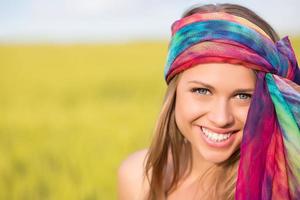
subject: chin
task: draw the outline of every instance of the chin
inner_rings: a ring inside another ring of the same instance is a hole
[[[220,164],[225,162],[233,155],[235,151],[217,151],[205,150],[201,149],[203,150],[198,150],[199,152],[206,161],[216,164]]]

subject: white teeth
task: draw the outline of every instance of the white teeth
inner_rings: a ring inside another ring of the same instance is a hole
[[[215,142],[221,142],[227,140],[232,134],[232,132],[230,132],[226,134],[221,134],[213,132],[210,130],[203,127],[202,126],[202,130],[205,136],[209,139]]]

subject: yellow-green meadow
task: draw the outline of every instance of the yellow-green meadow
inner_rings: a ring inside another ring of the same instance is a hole
[[[167,53],[167,42],[133,42],[120,44],[40,45],[28,45],[4,44],[0,45],[0,199],[19,200],[69,199],[92,200],[101,199],[105,200],[116,199],[116,177],[118,167],[123,159],[132,152],[147,147],[150,143],[152,133],[166,87],[163,77],[164,64]],[[292,38],[297,55],[300,55],[300,39]]]

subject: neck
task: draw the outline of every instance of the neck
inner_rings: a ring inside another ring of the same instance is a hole
[[[211,186],[213,183],[214,174],[210,173],[206,174],[207,170],[208,170],[215,165],[214,163],[206,161],[199,152],[188,145],[187,145],[184,152],[182,156],[183,156],[182,164],[189,163],[187,159],[189,158],[188,154],[191,153],[191,158],[192,160],[191,165],[186,166],[188,167],[186,168],[191,170],[183,171],[184,174],[183,177],[179,180],[177,189],[179,185],[180,191],[186,191],[187,195],[192,195],[194,200],[194,197],[199,197],[199,199],[209,199],[207,195],[209,190],[211,190]],[[175,189],[174,195],[176,194],[176,190]]]
[[[191,175],[195,177],[195,176],[200,177],[206,173],[209,168],[213,167],[215,164],[209,161],[205,160],[203,156],[201,155],[199,151],[197,151],[193,146],[191,149],[192,157],[193,163],[192,161]]]
[[[190,167],[190,172],[189,170],[187,171],[185,176],[184,181],[185,182],[191,183],[198,182],[202,177],[205,178],[205,183],[211,182],[212,180],[212,176],[210,173],[207,177],[206,174],[206,172],[212,167],[215,165],[215,164],[204,159],[203,157],[195,148],[191,147],[191,160],[192,158],[191,166],[188,166],[189,169]],[[184,157],[187,157],[185,158],[189,157],[185,155]],[[187,160],[183,161],[186,162],[187,162]],[[206,184],[204,185],[208,185],[210,184]],[[201,182],[203,182],[202,179]]]

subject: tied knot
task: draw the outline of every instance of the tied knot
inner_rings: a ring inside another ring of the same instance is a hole
[[[280,65],[278,67],[277,72],[276,74],[285,78],[289,79],[298,84],[300,84],[300,70],[298,66],[297,59],[288,36],[285,36],[285,37],[275,43],[278,53],[280,61]]]

